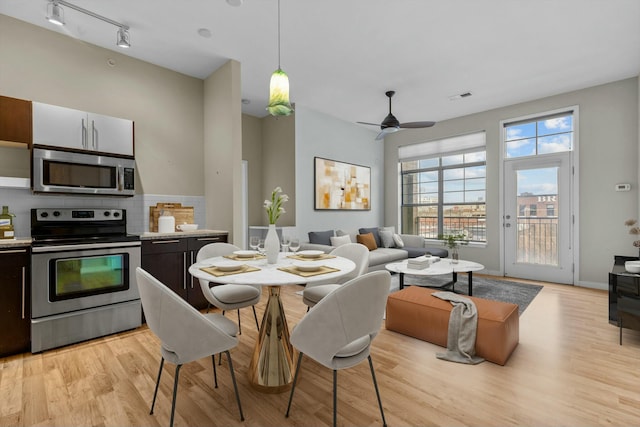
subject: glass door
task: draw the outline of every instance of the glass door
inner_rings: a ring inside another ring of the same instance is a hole
[[[504,258],[505,276],[515,277],[569,284],[573,284],[573,251],[571,239],[572,228],[570,152],[552,155],[505,161],[504,210],[504,241],[505,253]]]

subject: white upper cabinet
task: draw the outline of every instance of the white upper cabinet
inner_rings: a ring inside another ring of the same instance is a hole
[[[96,114],[68,108],[35,102],[33,102],[33,143],[43,145],[92,151],[97,151],[106,153],[133,156],[134,152],[133,141],[133,122],[129,120]]]

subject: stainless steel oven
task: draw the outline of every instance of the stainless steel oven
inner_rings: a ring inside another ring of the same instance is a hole
[[[141,307],[134,271],[141,261],[139,236],[126,235],[126,211],[121,209],[61,209],[32,209],[31,224],[33,242],[32,255],[32,353],[138,327],[141,323]]]

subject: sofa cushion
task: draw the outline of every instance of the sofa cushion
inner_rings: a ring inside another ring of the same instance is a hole
[[[332,246],[337,247],[342,245],[351,243],[351,241],[350,236],[346,235],[342,236],[334,236],[330,237],[330,241]]]
[[[378,227],[372,227],[368,228],[360,228],[358,233],[363,234],[372,233],[375,240],[377,248],[378,247],[382,247],[382,244],[380,240],[379,231]]]
[[[309,243],[316,244],[331,245],[330,237],[334,236],[334,230],[326,230],[328,231],[316,232],[309,232],[308,235],[309,239]]]
[[[357,241],[356,237],[358,233],[354,231],[355,232],[349,232],[339,229],[337,230],[336,231],[336,236],[349,236],[351,243],[357,243]]]
[[[359,234],[357,237],[357,243],[359,243],[365,245],[369,250],[370,251],[376,250],[378,247],[376,243],[375,239],[372,233],[367,233],[365,234]]]
[[[392,248],[396,246],[393,237],[393,233],[392,231],[384,230],[380,229],[379,233],[382,245],[380,246],[387,248]]]
[[[376,266],[383,265],[394,262],[403,260],[407,258],[407,252],[401,249],[393,248],[380,248],[369,252],[369,266]]]
[[[401,248],[405,247],[404,246],[404,244],[403,240],[399,234],[393,234],[393,239],[396,247]]]

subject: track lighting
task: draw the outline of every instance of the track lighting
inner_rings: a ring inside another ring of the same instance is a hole
[[[59,26],[65,25],[64,18],[64,11],[59,5],[57,1],[51,1],[47,6],[47,20],[52,23],[56,25],[61,25]]]
[[[123,48],[128,48],[132,45],[130,43],[129,26],[120,23],[68,2],[64,0],[51,0],[47,6],[47,20],[52,23],[58,25],[65,25],[64,16],[64,11],[61,6],[62,5],[80,12],[118,27],[116,45]]]
[[[129,48],[130,46],[130,36],[126,28],[125,27],[121,27],[117,32],[117,46],[121,47],[122,48]]]

